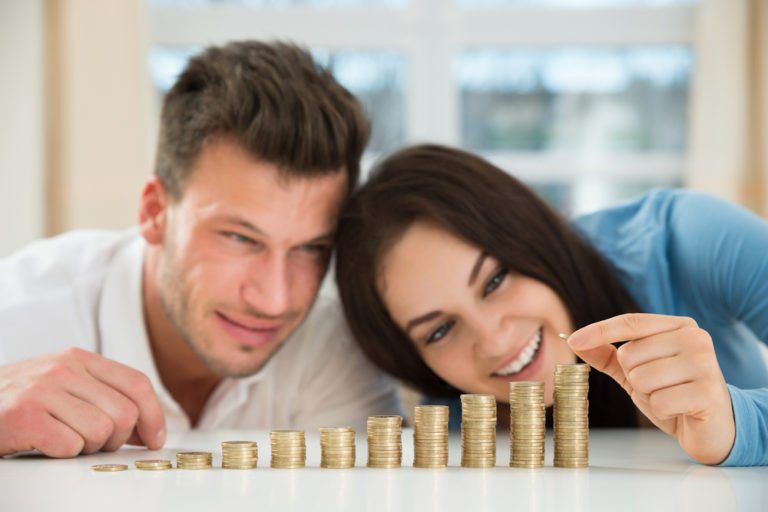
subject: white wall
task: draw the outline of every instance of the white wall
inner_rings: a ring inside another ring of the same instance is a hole
[[[0,258],[44,233],[44,216],[43,212],[45,148],[44,127],[44,65],[43,0],[2,0],[0,4],[0,82]]]

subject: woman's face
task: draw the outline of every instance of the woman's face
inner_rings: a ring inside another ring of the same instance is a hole
[[[557,363],[573,363],[576,357],[557,333],[571,333],[573,327],[564,304],[552,289],[537,280],[508,272],[496,259],[445,230],[428,223],[418,222],[413,224],[387,253],[383,259],[378,285],[379,291],[392,318],[412,340],[427,365],[446,382],[466,392],[494,394],[499,402],[508,403],[509,382],[526,380],[543,381],[545,385],[545,402],[552,404],[554,370]]]

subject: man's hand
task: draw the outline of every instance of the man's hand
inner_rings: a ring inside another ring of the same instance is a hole
[[[594,368],[609,375],[623,387],[643,414],[663,431],[675,437],[687,454],[703,464],[719,464],[729,455],[735,439],[735,424],[730,395],[716,358],[711,337],[690,318],[649,314],[625,314],[583,327],[569,337],[568,342],[575,353]],[[627,340],[619,349],[611,344]]]
[[[54,355],[48,355],[0,367],[0,456],[35,449],[50,457],[72,457],[82,453],[91,453],[99,450],[114,451],[126,443],[144,445],[151,449],[160,448],[165,441],[165,419],[158,399],[147,377],[142,372],[76,347]]]

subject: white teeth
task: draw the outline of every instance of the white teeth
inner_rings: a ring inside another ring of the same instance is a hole
[[[507,376],[515,374],[519,372],[531,362],[539,349],[541,341],[541,329],[539,329],[529,342],[527,346],[522,350],[517,358],[505,367],[497,371],[494,375],[503,376]]]

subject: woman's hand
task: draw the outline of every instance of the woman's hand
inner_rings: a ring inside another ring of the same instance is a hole
[[[728,457],[735,439],[735,424],[730,395],[716,357],[711,337],[691,318],[639,313],[618,316],[583,327],[568,337],[568,343],[577,355],[592,367],[609,375],[623,387],[643,414],[663,431],[675,437],[681,446],[690,457],[704,464],[718,464]],[[611,344],[626,341],[628,342],[617,348]]]

